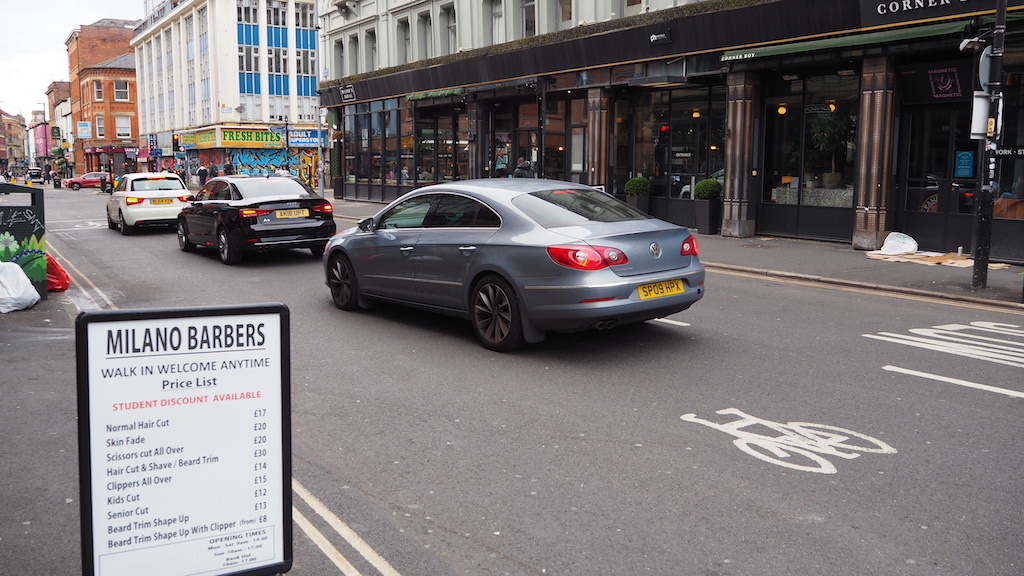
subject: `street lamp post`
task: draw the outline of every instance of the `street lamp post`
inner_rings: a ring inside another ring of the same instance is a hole
[[[1007,0],[997,0],[994,26],[992,32],[992,50],[990,59],[989,110],[987,122],[985,149],[982,168],[986,179],[983,185],[977,202],[976,247],[972,272],[972,288],[987,288],[987,280],[992,232],[993,204],[993,185],[997,183],[996,162],[994,152],[998,147],[1000,139],[1000,112],[1002,97],[1002,62],[1005,44]]]

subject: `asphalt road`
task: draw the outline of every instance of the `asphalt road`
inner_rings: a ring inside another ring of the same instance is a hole
[[[1020,491],[1024,348],[1024,317],[1012,311],[709,270],[706,297],[690,310],[667,319],[598,333],[550,336],[546,342],[511,354],[494,354],[477,346],[467,323],[390,306],[348,314],[332,307],[317,259],[305,251],[270,254],[225,267],[212,252],[180,253],[172,231],[153,231],[126,238],[107,228],[101,210],[106,197],[85,191],[47,194],[48,241],[75,281],[71,290],[42,305],[53,312],[51,322],[22,325],[13,317],[0,322],[2,361],[18,378],[1,377],[0,561],[10,573],[79,574],[74,342],[69,318],[80,310],[160,308],[283,302],[291,312],[295,575],[559,574],[908,575],[1018,575],[1024,570],[1024,496]]]

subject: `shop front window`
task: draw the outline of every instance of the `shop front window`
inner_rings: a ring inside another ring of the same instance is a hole
[[[825,75],[802,79],[781,79],[769,85],[766,114],[766,167],[769,178],[761,200],[767,203],[848,208],[853,206],[853,182],[857,117],[859,102],[859,78],[834,75]]]
[[[650,196],[666,196],[669,190],[668,175],[670,170],[671,134],[669,92],[665,91],[639,95],[635,106],[636,118],[633,165],[636,175],[648,178],[651,184]]]
[[[1020,157],[999,159],[999,185],[995,194],[993,216],[998,219],[1024,220],[1024,158]],[[1002,124],[1003,128],[1001,149],[1024,150],[1024,114],[1020,103],[1024,102],[1024,89],[1020,86],[1024,79],[1024,73],[1012,71],[1007,74],[1007,79],[1003,87],[1003,96],[1004,100]]]

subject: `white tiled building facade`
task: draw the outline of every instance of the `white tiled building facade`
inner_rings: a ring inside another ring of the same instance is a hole
[[[338,78],[542,34],[700,1],[696,0],[435,0],[427,2],[420,0],[324,0],[321,9],[324,44],[323,58],[332,78]]]
[[[140,129],[145,138],[141,145],[162,152],[159,168],[186,163],[191,173],[200,164],[237,165],[241,171],[271,170],[285,163],[300,177],[295,164],[306,162],[294,154],[316,143],[315,134],[289,147],[271,126],[287,125],[293,133],[306,135],[316,127],[318,110],[317,83],[317,29],[314,3],[294,0],[167,0],[157,3],[147,1],[145,21],[136,29],[133,44],[137,58]],[[178,156],[169,162],[168,152],[176,152]]]

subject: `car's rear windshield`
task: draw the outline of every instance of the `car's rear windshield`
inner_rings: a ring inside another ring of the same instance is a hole
[[[284,177],[250,177],[238,182],[237,185],[243,196],[247,198],[286,195],[302,196],[307,195],[316,195],[314,190],[296,179]]]
[[[584,188],[567,188],[561,189],[540,191],[518,196],[511,201],[529,217],[545,228],[576,225],[594,222],[613,222],[648,219],[647,215],[634,209],[610,195],[596,190]]]
[[[132,190],[137,191],[168,190],[180,190],[184,189],[183,184],[179,178],[175,177],[149,177],[132,181]]]

